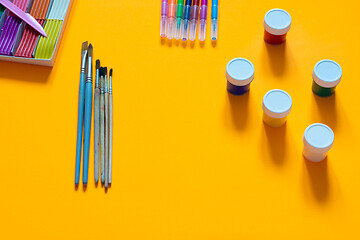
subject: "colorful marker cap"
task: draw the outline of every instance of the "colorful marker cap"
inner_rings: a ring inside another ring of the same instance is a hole
[[[290,30],[292,19],[289,13],[284,10],[280,9],[272,9],[266,13],[264,20],[264,27],[267,32],[274,35],[283,35],[287,33]]]
[[[274,89],[265,94],[262,106],[265,113],[269,116],[273,118],[284,118],[288,116],[291,110],[292,106],[292,99],[288,93],[282,90],[276,89]]]
[[[228,81],[232,84],[236,86],[245,86],[249,84],[253,81],[254,77],[255,69],[253,65],[249,60],[242,58],[235,58],[228,63],[226,69],[226,77]]]
[[[313,72],[313,80],[320,86],[326,88],[331,88],[335,87],[340,83],[342,76],[342,69],[340,65],[334,61],[330,60],[322,60],[316,64],[314,69]]]
[[[327,152],[332,148],[334,140],[334,134],[330,127],[324,124],[319,123],[315,123],[315,124],[310,125],[305,131],[303,139],[304,144],[306,148],[313,152],[322,154]]]

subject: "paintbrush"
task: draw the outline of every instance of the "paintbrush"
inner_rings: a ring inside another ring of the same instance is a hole
[[[104,184],[105,182],[105,107],[104,88],[104,69],[102,66],[100,69],[101,82],[100,101],[100,136],[101,142],[100,140],[101,152],[101,183]]]
[[[104,68],[105,80],[105,91],[104,95],[105,101],[105,189],[109,188],[108,187],[109,177],[109,114],[108,95],[108,91],[107,72],[107,67]]]
[[[83,159],[83,184],[87,186],[88,179],[89,157],[90,147],[91,125],[92,110],[93,88],[92,84],[93,70],[92,64],[93,48],[91,44],[90,44],[88,48],[88,52],[87,57],[88,57],[87,64],[87,69],[85,89],[85,104],[84,127],[84,136]]]
[[[100,93],[99,76],[100,60],[96,60],[96,74],[95,83],[94,104],[94,173],[95,183],[98,183],[99,177],[99,145],[100,137],[99,139],[100,133]]]
[[[112,182],[112,152],[113,134],[113,104],[112,85],[112,78],[113,70],[111,67],[109,75],[109,184],[113,183]]]
[[[85,70],[86,66],[87,54],[88,42],[84,42],[82,45],[81,56],[81,68],[80,79],[79,90],[78,111],[78,116],[77,137],[76,157],[75,178],[75,185],[79,184],[80,169],[81,159],[81,152],[82,144],[83,126],[84,110],[85,96]]]

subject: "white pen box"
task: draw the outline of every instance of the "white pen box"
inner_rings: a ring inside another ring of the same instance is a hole
[[[62,21],[61,27],[58,22],[58,32],[49,43],[44,43],[47,39],[43,38],[41,41],[42,36],[38,38],[35,48],[31,55],[31,58],[23,57],[18,57],[14,56],[22,38],[26,24],[22,22],[17,32],[14,45],[11,51],[11,56],[4,55],[0,55],[0,60],[14,62],[53,67],[52,66],[54,65],[58,50],[60,46],[61,41],[67,22],[70,12],[73,0],[50,0],[49,8],[46,15],[46,19],[43,26],[46,32],[47,29],[45,27],[48,20],[49,22],[54,21]],[[52,52],[47,51],[46,59],[41,58],[45,56],[39,50],[40,54],[36,54],[37,49],[39,46],[39,42],[42,42],[41,46],[45,46],[49,49],[53,49]],[[5,10],[4,14],[0,17],[0,25],[1,29],[0,34],[2,34],[3,27],[7,17],[9,14],[8,10]],[[30,12],[30,10],[34,0],[30,0],[26,12]],[[53,15],[56,19],[48,19],[48,17],[52,17]],[[46,33],[50,37],[51,33]]]

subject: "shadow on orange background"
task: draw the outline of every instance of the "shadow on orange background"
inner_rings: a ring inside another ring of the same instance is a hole
[[[251,92],[250,91],[245,94],[240,96],[236,96],[231,94],[227,92],[228,101],[229,100],[231,116],[233,124],[237,130],[241,131],[246,129],[249,118],[249,100]]]
[[[318,121],[327,125],[334,131],[336,131],[338,124],[338,111],[337,104],[336,93],[331,96],[327,97],[320,97],[314,94],[313,93],[313,98],[314,100],[312,105],[315,107],[314,112],[317,112],[319,117],[318,119],[320,119]]]
[[[33,65],[19,63],[7,62],[1,62],[0,67],[0,77],[4,79],[22,81],[45,84],[48,80],[51,73],[52,69],[51,67],[37,66],[34,67]]]
[[[286,43],[279,45],[272,45],[265,42],[264,43],[267,54],[267,57],[266,62],[269,63],[269,64],[274,75],[279,78],[283,76],[285,72],[287,66]]]
[[[274,165],[280,167],[284,165],[287,159],[287,152],[288,148],[287,141],[288,143],[287,130],[287,124],[284,125],[278,128],[274,128],[267,125],[267,124],[263,123],[263,126],[265,134],[265,145],[263,149],[266,151],[265,153]]]
[[[307,180],[313,196],[316,201],[320,203],[324,203],[328,201],[330,193],[330,188],[328,168],[328,159],[325,159],[324,161],[316,163],[310,161],[303,157],[303,159],[305,163],[305,170],[307,174],[306,180],[307,178]]]

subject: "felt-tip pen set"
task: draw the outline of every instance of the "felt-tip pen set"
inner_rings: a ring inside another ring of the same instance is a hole
[[[177,4],[175,0],[162,0],[161,9],[160,32],[160,37],[166,37],[170,40],[174,38],[177,40],[181,39],[184,41],[190,40],[195,41],[197,35],[198,21],[199,23],[199,40],[203,42],[206,38],[206,33],[208,6],[208,0],[177,0]],[[218,29],[218,0],[212,0],[211,15],[211,38],[213,41],[217,41]]]
[[[92,109],[94,109],[94,176],[96,185],[99,180],[99,168],[101,171],[101,182],[106,190],[112,181],[112,161],[113,111],[112,81],[113,69],[109,70],[109,78],[107,67],[100,67],[100,60],[96,60],[95,88],[93,97],[93,47],[86,42],[82,43],[81,59],[81,63],[78,110],[77,141],[75,175],[75,185],[78,186],[80,178],[80,170],[82,150],[83,147],[83,185],[86,186],[88,182],[88,175],[89,163],[90,147],[91,125]],[[92,104],[94,98],[94,106]]]

